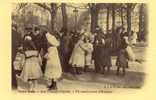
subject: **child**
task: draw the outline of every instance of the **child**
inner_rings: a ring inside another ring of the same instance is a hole
[[[127,38],[126,36],[122,38],[122,42],[120,48],[117,58],[116,64],[117,66],[117,75],[119,75],[120,68],[122,68],[123,76],[124,76],[126,72],[125,69],[128,68],[128,55],[126,49],[127,48],[129,43],[128,42],[128,36]]]
[[[92,64],[92,58],[93,46],[91,42],[87,36],[84,40],[85,44],[86,51],[85,54],[85,66],[84,71],[86,72],[89,66],[90,67]]]
[[[16,74],[19,75],[20,75],[24,65],[25,61],[25,55],[23,54],[23,50],[22,49],[18,49],[18,53],[17,51],[15,59],[13,63],[15,71]]]
[[[117,75],[119,75],[120,68],[122,68],[123,75],[125,75],[125,71],[126,73],[125,69],[128,65],[128,63],[127,54],[125,49],[121,49],[119,52],[116,65],[117,65]]]
[[[77,43],[76,43],[71,56],[69,62],[69,64],[71,64],[73,69],[73,73],[76,74],[81,74],[81,69],[83,69],[85,65],[85,52],[86,52],[84,40],[84,36],[82,34],[81,36]]]
[[[54,36],[48,32],[46,32],[45,35],[47,39],[48,45],[48,52],[45,56],[45,57],[47,60],[46,66],[45,73],[44,75],[47,80],[50,81],[50,85],[49,83],[48,86],[47,86],[49,90],[53,90],[52,89],[56,90],[57,88],[57,80],[61,77],[62,73],[62,69],[58,53],[57,47],[59,46],[59,41],[54,37],[56,36]]]
[[[21,73],[20,77],[24,82],[28,82],[30,86],[30,90],[32,90],[36,87],[37,83],[37,80],[42,76],[42,72],[40,66],[42,65],[41,62],[41,58],[38,52],[35,47],[33,41],[32,43],[32,38],[30,36],[26,36],[24,39],[24,51],[25,59],[25,63],[23,67],[22,73]]]

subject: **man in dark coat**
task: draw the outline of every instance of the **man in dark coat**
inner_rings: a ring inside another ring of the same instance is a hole
[[[103,55],[104,41],[104,35],[101,29],[99,28],[97,28],[95,32],[96,32],[95,35],[96,33],[93,45],[94,50],[93,51],[93,57],[95,64],[95,72],[101,72],[101,70],[103,66]]]
[[[16,72],[13,65],[13,62],[15,59],[18,48],[19,47],[20,47],[22,39],[21,36],[17,31],[17,26],[16,25],[12,25],[12,89],[17,89],[17,85],[16,76]]]

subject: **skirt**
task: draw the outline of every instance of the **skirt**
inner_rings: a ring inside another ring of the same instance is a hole
[[[45,78],[50,79],[57,79],[61,77],[62,73],[62,69],[59,57],[58,53],[57,48],[52,48],[50,51],[52,52],[48,53],[48,57],[45,71],[45,76],[44,74]]]
[[[42,77],[43,73],[42,75],[42,71],[39,63],[39,59],[37,57],[34,57],[26,59],[22,72],[20,76],[22,80],[24,80],[26,82],[30,79],[40,79],[38,78]]]

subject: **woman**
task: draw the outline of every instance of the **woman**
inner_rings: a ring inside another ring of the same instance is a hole
[[[57,47],[59,46],[59,42],[58,41],[55,37],[55,36],[52,35],[48,32],[45,34],[47,39],[48,45],[48,52],[45,56],[46,59],[47,57],[47,62],[45,72],[45,76],[44,74],[45,78],[47,78],[49,82],[50,80],[50,85],[48,85],[49,90],[53,89],[57,89],[57,83],[56,83],[59,78],[61,77],[62,73],[62,71],[59,57]]]
[[[104,38],[102,34],[98,34],[95,36],[94,43],[93,47],[94,47],[93,53],[93,57],[95,65],[95,72],[100,73],[102,68],[103,68],[103,65],[104,61],[103,63],[104,58],[103,60],[104,48],[103,50],[105,43],[105,42]]]
[[[107,67],[107,72],[110,72],[110,68],[112,65],[111,58],[111,54],[112,40],[110,35],[109,37],[110,34],[109,33],[105,35],[105,43],[103,47],[103,53],[102,51],[103,59],[103,74],[105,71],[105,67]]]

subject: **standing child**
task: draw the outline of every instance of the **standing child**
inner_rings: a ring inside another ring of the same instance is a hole
[[[53,89],[56,90],[57,88],[57,80],[61,77],[62,73],[62,70],[60,61],[57,48],[59,45],[59,41],[54,37],[56,36],[54,36],[48,32],[46,33],[45,33],[48,43],[48,52],[45,56],[46,59],[47,57],[47,62],[45,71],[45,75],[44,75],[47,80],[50,81],[50,85],[48,85],[49,90]]]
[[[83,69],[85,65],[85,54],[86,50],[84,41],[84,37],[82,34],[81,36],[77,43],[76,43],[71,56],[69,62],[70,65],[71,63],[73,70],[74,74],[81,74],[81,69]]]
[[[119,75],[120,68],[122,68],[123,75],[125,75],[126,72],[125,69],[128,68],[128,54],[126,50],[126,48],[127,48],[129,43],[128,42],[128,37],[124,36],[121,40],[122,40],[121,43],[120,49],[118,54],[116,63],[117,67],[117,75]]]
[[[85,66],[84,71],[86,72],[89,66],[90,67],[92,64],[92,55],[93,49],[93,45],[87,36],[84,40],[85,44],[86,51],[85,56]]]
[[[41,67],[40,66],[42,65],[41,60],[41,58],[33,42],[32,43],[32,38],[30,36],[26,36],[24,39],[24,48],[25,62],[22,72],[20,76],[20,77],[23,81],[28,82],[30,86],[30,90],[32,90],[36,87],[37,83],[37,81],[42,75]]]

